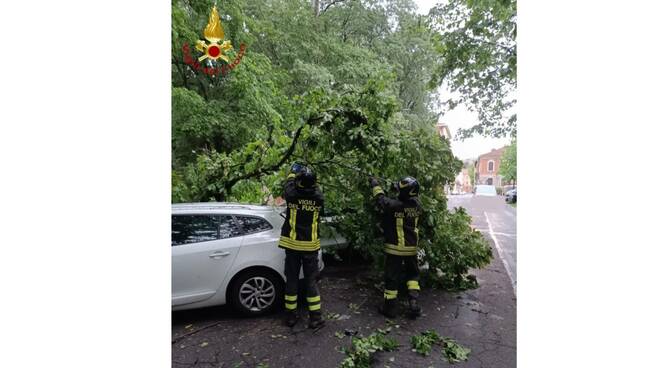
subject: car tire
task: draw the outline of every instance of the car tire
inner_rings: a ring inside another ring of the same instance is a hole
[[[261,268],[251,269],[242,272],[232,281],[228,295],[229,303],[233,309],[246,316],[259,316],[267,314],[275,310],[283,304],[283,296],[284,286],[280,276],[273,271]]]

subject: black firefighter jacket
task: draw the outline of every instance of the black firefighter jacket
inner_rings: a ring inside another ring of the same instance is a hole
[[[373,193],[378,207],[382,209],[383,213],[382,224],[385,240],[385,253],[400,256],[414,256],[417,254],[418,234],[418,222],[422,209],[417,196],[404,201],[397,199],[385,197],[383,189],[379,186],[374,186]]]
[[[285,222],[283,226],[279,243],[279,247],[299,251],[316,251],[320,249],[319,228],[319,218],[323,211],[324,200],[323,195],[317,186],[311,189],[297,188],[295,181],[295,175],[290,173],[284,186],[284,197],[287,205]]]

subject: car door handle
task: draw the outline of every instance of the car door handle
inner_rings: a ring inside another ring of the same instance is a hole
[[[219,252],[211,253],[213,254],[209,255],[210,258],[214,258],[224,257],[230,255],[230,252],[220,251]]]

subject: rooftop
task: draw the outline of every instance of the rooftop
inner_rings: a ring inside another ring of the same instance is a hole
[[[483,157],[489,157],[494,156],[498,157],[502,155],[504,151],[508,146],[504,146],[498,149],[491,149],[491,151],[487,153],[482,154],[476,159],[478,160]]]
[[[181,210],[214,210],[235,209],[239,209],[255,211],[272,211],[274,207],[269,206],[250,204],[237,203],[227,202],[199,202],[197,203],[180,203],[172,204],[172,209]]]

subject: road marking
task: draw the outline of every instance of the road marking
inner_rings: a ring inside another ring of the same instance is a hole
[[[499,255],[504,265],[511,282],[513,289],[514,293],[517,297],[516,290],[516,283],[513,277],[511,272],[510,267],[506,259],[503,255],[503,252],[492,228],[491,223],[486,212],[484,212],[488,226],[489,233],[494,242]]]
[[[497,232],[493,232],[493,234],[494,234],[507,237],[515,237],[518,235],[514,234],[508,233]]]
[[[493,233],[493,234],[506,237],[517,237],[517,234],[513,233],[494,232]],[[490,230],[488,228],[474,227],[474,229],[481,231],[479,232],[485,232]]]

